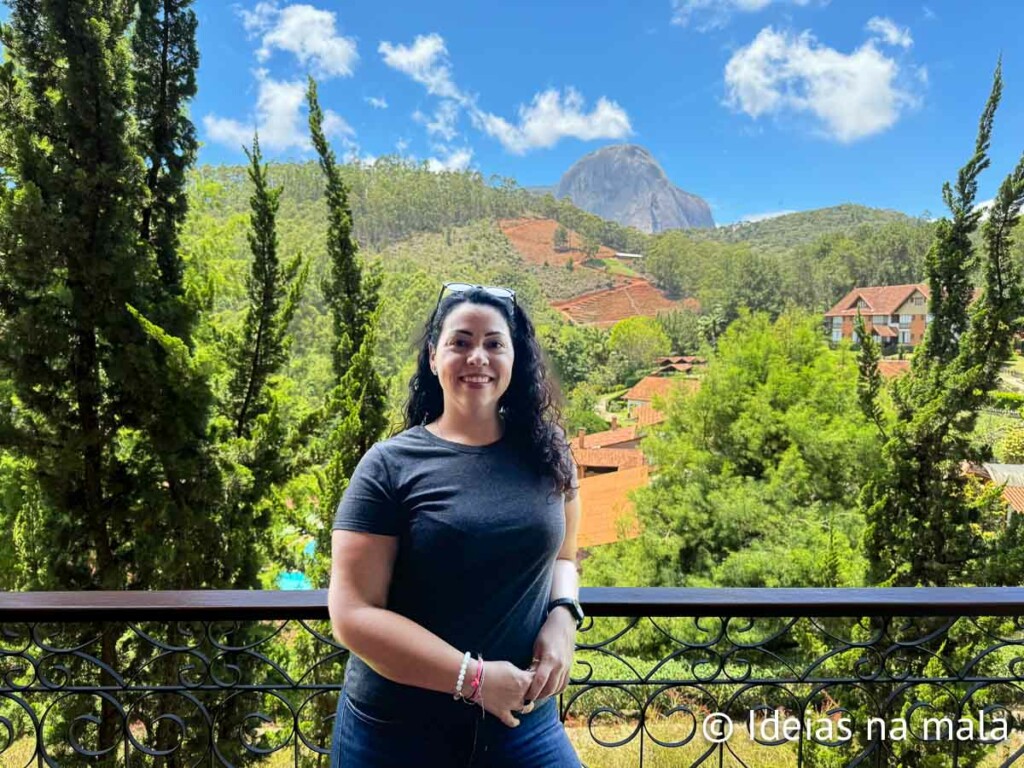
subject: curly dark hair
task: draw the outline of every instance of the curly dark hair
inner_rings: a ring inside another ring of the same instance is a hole
[[[504,417],[505,436],[539,475],[551,478],[556,492],[573,495],[577,487],[575,470],[561,421],[561,395],[557,382],[549,375],[544,353],[537,340],[534,326],[522,307],[509,300],[500,299],[478,288],[445,296],[428,320],[417,344],[419,348],[416,370],[409,382],[409,398],[406,405],[404,429],[427,424],[440,416],[444,409],[443,390],[430,368],[430,345],[437,346],[444,320],[455,307],[464,302],[494,307],[501,313],[510,328],[514,354],[513,370],[508,388],[499,400],[499,413]]]

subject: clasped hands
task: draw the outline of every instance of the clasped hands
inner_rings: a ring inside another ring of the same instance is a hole
[[[557,609],[550,612],[534,643],[532,663],[525,671],[506,661],[485,662],[484,708],[510,727],[517,727],[520,722],[513,713],[529,714],[542,701],[563,691],[567,685],[574,655],[576,626],[574,617],[566,610]]]

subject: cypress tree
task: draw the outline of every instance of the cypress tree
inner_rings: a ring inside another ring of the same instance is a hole
[[[325,195],[328,208],[328,223],[327,248],[330,271],[321,288],[324,299],[331,312],[335,343],[332,353],[335,381],[340,383],[354,355],[362,345],[368,323],[378,304],[381,278],[378,270],[364,275],[357,256],[358,248],[353,233],[352,216],[348,198],[348,191],[339,173],[334,153],[327,141],[323,129],[323,114],[318,101],[316,82],[310,77],[308,83],[307,98],[312,142],[317,152],[320,166],[325,176]]]
[[[271,188],[268,182],[268,169],[263,163],[257,134],[251,151],[246,149],[250,164],[248,175],[255,189],[250,201],[251,212],[248,240],[253,257],[250,273],[247,279],[248,306],[244,322],[242,343],[236,349],[233,377],[229,387],[234,435],[239,438],[250,436],[253,419],[269,409],[268,383],[286,362],[289,344],[288,328],[297,306],[308,272],[308,265],[302,269],[302,257],[296,257],[285,268],[281,266],[277,251],[276,217],[280,203],[281,187]]]
[[[198,148],[195,130],[185,108],[197,91],[196,78],[199,56],[195,38],[197,19],[191,8],[192,0],[138,0],[138,16],[133,29],[132,48],[134,56],[135,112],[138,123],[138,149],[146,164],[145,177],[146,196],[140,212],[140,237],[154,250],[158,269],[160,307],[153,319],[167,331],[187,341],[194,322],[194,312],[185,304],[183,282],[184,265],[178,250],[179,231],[187,213],[188,201],[185,189],[187,169],[194,163]]]
[[[330,279],[322,286],[326,301],[332,311],[335,347],[334,366],[336,385],[327,398],[319,420],[324,427],[313,449],[320,471],[321,498],[325,500],[323,524],[318,536],[318,552],[324,555],[330,552],[330,519],[351,474],[362,455],[379,439],[386,425],[386,390],[375,363],[375,326],[379,312],[381,274],[376,265],[365,275],[357,256],[357,247],[352,235],[352,216],[348,201],[348,191],[338,171],[334,155],[322,131],[322,112],[318,101],[316,83],[310,77],[307,95],[311,136],[325,177],[329,224],[327,249],[331,263]]]
[[[953,218],[940,221],[926,262],[933,321],[912,360],[912,371],[891,386],[894,411],[885,428],[880,471],[863,489],[861,503],[868,521],[866,548],[875,584],[902,586],[934,586],[1019,583],[1023,548],[1019,515],[1008,522],[998,488],[976,489],[963,470],[963,463],[988,459],[987,448],[973,445],[970,438],[980,406],[996,384],[1024,310],[1020,270],[1011,257],[1011,233],[1018,220],[1024,196],[1024,158],[1004,180],[982,228],[982,253],[977,253],[971,240],[982,214],[975,205],[978,174],[990,164],[987,154],[994,115],[1002,93],[1001,65],[996,69],[992,89],[980,122],[974,155],[960,171],[955,187],[947,183],[942,192]],[[877,349],[862,332],[862,407],[870,418],[878,422]],[[981,294],[972,302],[974,276],[981,266]]]
[[[148,185],[145,157],[153,157],[135,114],[146,102],[135,93],[136,61],[130,34],[134,3],[117,0],[42,1],[10,0],[11,20],[0,33],[7,61],[0,68],[0,314],[0,445],[28,463],[42,496],[34,531],[48,546],[30,549],[41,559],[21,569],[20,589],[106,590],[205,587],[251,587],[257,585],[261,532],[228,503],[207,426],[212,400],[205,370],[190,353],[190,340],[160,325],[169,319],[166,266],[180,263],[175,252],[182,210],[174,202],[173,184]],[[114,632],[103,632],[99,660],[131,677],[156,650],[121,655]],[[99,750],[110,749],[117,739],[118,709],[105,698],[100,705]],[[162,156],[165,169],[187,155],[180,142]],[[155,699],[138,705],[140,717],[154,716]],[[69,720],[86,711],[67,706],[59,714]],[[140,238],[148,207],[151,238]],[[180,117],[181,100],[162,103]],[[157,741],[167,743],[167,720]],[[114,685],[104,671],[100,683]]]

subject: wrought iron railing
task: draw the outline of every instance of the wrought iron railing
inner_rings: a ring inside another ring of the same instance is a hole
[[[746,765],[753,767],[867,765],[1024,765],[1024,589],[695,589],[595,588],[581,590],[588,619],[579,636],[572,683],[561,696],[560,711],[567,731],[586,766]],[[324,591],[294,592],[193,592],[0,593],[0,765],[327,766],[333,717],[347,652],[331,638]]]

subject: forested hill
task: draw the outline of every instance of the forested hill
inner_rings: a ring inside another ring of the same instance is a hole
[[[399,267],[393,261],[400,252],[433,280],[453,277],[459,252],[468,260],[457,274],[462,279],[503,279],[527,292],[536,290],[550,302],[606,286],[609,276],[587,269],[566,270],[562,264],[527,265],[511,250],[494,224],[495,220],[534,216],[556,220],[582,237],[617,250],[647,255],[636,267],[672,296],[695,296],[704,307],[724,306],[723,318],[730,318],[739,304],[776,313],[787,301],[821,312],[855,285],[913,282],[923,278],[924,255],[933,236],[934,224],[895,213],[851,204],[787,215],[764,221],[709,230],[671,231],[651,236],[580,210],[569,201],[532,194],[510,179],[486,178],[474,171],[437,173],[399,159],[384,157],[371,166],[352,164],[339,168],[348,187],[356,235],[365,256],[381,255],[389,272]],[[241,282],[250,256],[245,238],[251,189],[244,166],[202,166],[191,175],[190,247],[209,247],[215,234],[224,280]],[[323,238],[327,228],[322,176],[316,163],[270,165],[270,181],[283,188],[277,230],[285,253],[304,253],[312,259],[314,277],[322,276],[325,252]],[[224,285],[221,295],[233,292]]]
[[[814,242],[824,235],[835,234],[850,234],[863,227],[876,228],[895,222],[923,227],[930,230],[933,224],[922,219],[917,219],[896,211],[873,208],[852,204],[843,204],[837,206],[787,214],[755,222],[742,222],[713,229],[695,230],[688,232],[694,238],[729,243],[745,242],[761,252],[775,253]]]

